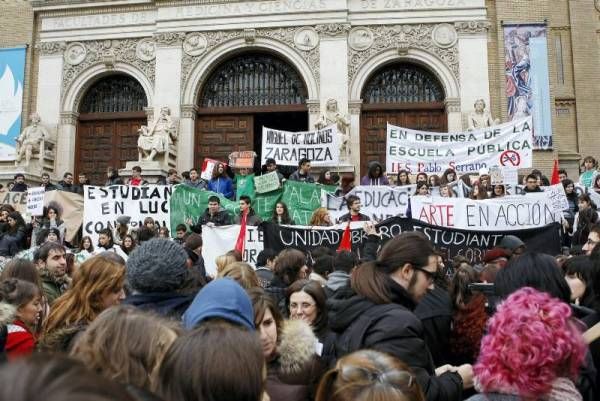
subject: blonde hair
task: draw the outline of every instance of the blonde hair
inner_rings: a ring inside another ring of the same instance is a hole
[[[227,265],[238,262],[235,256],[226,254],[224,255],[218,256],[215,260],[216,267],[218,275]]]
[[[229,264],[222,269],[218,274],[217,278],[230,278],[234,280],[240,284],[243,288],[247,290],[251,288],[260,287],[257,275],[253,269],[250,265],[244,262],[235,262]]]
[[[132,306],[120,305],[105,310],[83,333],[76,341],[70,355],[76,359],[81,361],[90,369],[109,379],[123,384],[135,386],[149,391],[157,379],[158,370],[168,349],[181,333],[181,329],[176,323],[146,312],[141,311]]]
[[[103,299],[105,295],[123,290],[125,280],[125,267],[113,260],[100,256],[95,256],[85,261],[74,274],[71,288],[55,301],[44,326],[44,335],[62,327],[80,323],[86,324],[94,320],[104,309]]]
[[[325,218],[329,213],[327,209],[328,208],[320,207],[314,211],[309,224],[311,226],[328,226],[332,224],[328,223],[324,220]]]

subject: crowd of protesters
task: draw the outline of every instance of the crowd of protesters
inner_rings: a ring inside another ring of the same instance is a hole
[[[10,205],[0,206],[0,256],[4,257],[0,278],[0,400],[64,399],[186,401],[203,400],[344,401],[348,400],[459,401],[511,400],[590,401],[600,399],[600,248],[600,227],[595,204],[588,194],[576,195],[575,182],[560,172],[569,203],[562,222],[569,254],[548,255],[531,252],[518,237],[507,235],[476,266],[463,256],[447,261],[421,232],[406,232],[385,241],[361,210],[359,197],[346,196],[348,211],[339,221],[363,221],[366,238],[360,250],[319,248],[260,251],[255,268],[244,262],[232,242],[231,251],[216,258],[217,274],[207,274],[202,253],[202,226],[259,225],[262,221],[252,210],[252,199],[245,195],[237,197],[235,183],[224,164],[218,164],[211,180],[203,180],[193,168],[182,178],[172,169],[161,184],[183,184],[239,200],[240,213],[234,216],[222,209],[218,195],[209,197],[207,210],[198,212],[197,220],[179,222],[173,236],[150,217],[133,230],[128,216],[120,216],[115,227],[99,232],[97,244],[86,235],[74,244],[68,242],[60,204],[48,204],[42,217],[27,223]],[[493,185],[486,170],[475,177],[459,176],[451,169],[440,175],[416,175],[416,194],[427,195],[434,186],[441,196],[454,196],[458,179],[467,197],[482,199],[507,195],[505,186]],[[407,170],[388,178],[380,163],[371,163],[360,185],[409,185],[412,177]],[[264,172],[277,172],[279,178],[314,183],[309,160],[302,160],[295,172],[280,171],[273,160],[268,160]],[[350,193],[356,178],[325,171],[315,182],[337,186],[340,197]],[[60,183],[52,184],[47,176],[41,178],[46,189],[80,193],[88,182],[83,174],[75,185],[72,174],[66,173]],[[586,157],[578,183],[600,193],[596,160]],[[126,183],[113,168],[107,174],[107,185],[146,185],[141,169],[135,168]],[[550,181],[536,170],[522,178],[525,193],[541,191]],[[295,224],[286,204],[277,202],[270,221],[276,224]],[[324,207],[312,215],[310,225],[327,226],[335,223]],[[27,190],[23,175],[17,175],[11,191]]]

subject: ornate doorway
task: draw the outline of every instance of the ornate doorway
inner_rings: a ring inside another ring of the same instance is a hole
[[[123,168],[128,160],[136,160],[138,156],[137,148],[138,128],[148,122],[143,108],[147,105],[146,95],[139,82],[127,75],[112,75],[100,79],[89,88],[85,94],[80,105],[80,113],[76,139],[76,157],[75,174],[82,172],[87,174],[92,184],[103,184],[106,179],[105,173],[108,166]]]
[[[204,158],[211,158],[226,161],[230,152],[241,150],[255,150],[260,160],[262,124],[270,128],[300,131],[308,129],[308,114],[306,105],[307,93],[306,87],[297,71],[285,61],[272,54],[252,52],[239,54],[224,61],[213,70],[204,84],[199,96],[199,116],[196,121],[195,140],[195,167],[201,166]],[[280,113],[286,113],[291,117],[283,124]],[[264,117],[266,113],[273,113],[273,118]]]
[[[363,89],[361,97],[363,101],[360,124],[361,175],[366,174],[369,162],[378,161],[385,166],[386,137],[387,123],[413,129],[442,132],[447,130],[447,117],[444,104],[445,95],[442,86],[434,75],[422,67],[413,64],[401,63],[394,63],[383,67],[373,73]]]

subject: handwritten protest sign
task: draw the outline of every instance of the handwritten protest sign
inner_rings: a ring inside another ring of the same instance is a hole
[[[532,167],[532,117],[517,120],[479,130],[454,133],[438,133],[413,130],[388,124],[387,129],[386,160],[386,169],[388,173],[396,173],[403,168],[414,174],[421,172],[441,174],[446,168],[452,168],[459,174],[478,172],[481,168],[495,166],[503,166],[523,168]]]
[[[277,172],[273,170],[273,172],[254,177],[254,184],[256,193],[265,193],[273,191],[279,188],[280,184]]]
[[[405,216],[409,205],[409,197],[415,192],[416,184],[396,187],[384,186],[355,186],[345,197],[352,195],[358,196],[361,202],[361,213],[366,215],[376,221],[381,221],[393,216]],[[336,197],[332,194],[328,193],[323,197],[322,206],[327,208],[332,219],[335,221],[348,212],[344,197]]]
[[[108,228],[113,229],[119,216],[125,215],[131,217],[130,227],[135,228],[141,226],[145,217],[151,217],[160,225],[170,229],[170,201],[172,190],[171,186],[154,185],[140,186],[124,186],[119,185],[106,187],[84,186],[84,193],[83,236],[88,235],[92,237],[93,242],[96,242],[98,234],[101,230]]]
[[[303,158],[308,158],[314,166],[335,166],[339,164],[339,139],[336,125],[331,125],[320,130],[303,132],[291,132],[272,129],[263,126],[262,143],[261,164],[265,164],[267,158],[274,158],[278,165],[297,166],[299,161]]]
[[[233,152],[228,156],[230,166],[236,168],[245,168],[252,169],[254,166],[254,160],[257,154],[253,151],[236,151],[238,152]]]
[[[28,188],[27,193],[27,214],[31,216],[42,216],[44,211],[44,205],[45,187],[34,187],[32,188]]]
[[[206,273],[215,277],[217,273],[215,261],[217,257],[226,253],[231,250],[232,244],[236,243],[240,229],[239,225],[213,227],[203,226],[202,233],[203,242],[202,255],[205,262]],[[245,237],[244,252],[242,256],[244,262],[248,263],[252,266],[256,265],[257,256],[264,248],[262,233],[258,227],[248,226]]]
[[[416,196],[411,197],[412,217],[426,223],[443,227],[471,230],[492,231],[500,231],[535,228],[556,222],[560,222],[562,214],[557,212],[550,198],[542,192],[519,196],[508,196],[485,200],[473,200],[465,198],[451,198]]]
[[[556,184],[551,186],[545,187],[544,192],[548,197],[555,211],[561,212],[569,208],[569,205],[564,188],[562,184]]]
[[[287,205],[290,212],[290,216],[296,224],[303,225],[307,225],[315,209],[321,207],[321,196],[323,191],[331,193],[335,191],[336,187],[292,181],[287,180],[284,185],[281,200]]]

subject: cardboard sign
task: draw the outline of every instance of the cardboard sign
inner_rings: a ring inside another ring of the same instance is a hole
[[[413,130],[388,124],[387,129],[386,158],[386,172],[394,174],[403,169],[407,170],[412,174],[423,172],[441,174],[448,168],[454,169],[458,175],[475,172],[493,166],[527,168],[532,166],[532,118],[530,116],[519,120],[479,130],[454,133],[439,133]]]
[[[279,188],[280,186],[279,179],[276,171],[270,173],[259,176],[254,176],[254,184],[256,193],[265,193],[270,192]]]
[[[43,214],[44,205],[45,187],[35,187],[27,189],[27,213],[31,216],[42,216]]]
[[[212,179],[213,171],[216,166],[220,163],[224,165],[225,169],[227,167],[227,163],[222,162],[217,160],[206,158],[203,161],[200,177],[203,179],[208,181],[208,180]]]
[[[253,151],[236,151],[238,152],[233,152],[228,156],[230,166],[236,168],[244,168],[253,169],[254,165],[254,160],[257,154]]]

